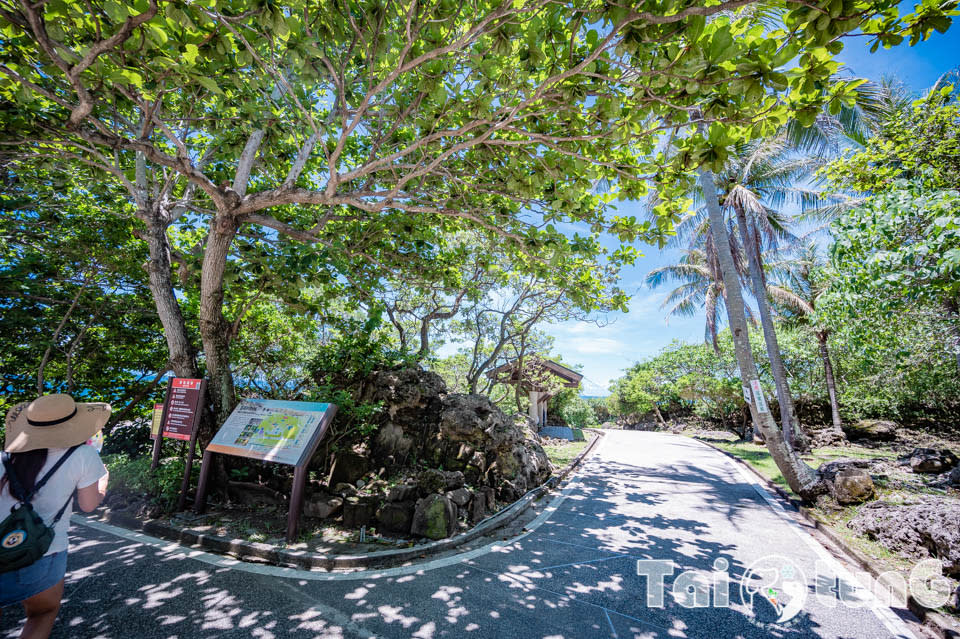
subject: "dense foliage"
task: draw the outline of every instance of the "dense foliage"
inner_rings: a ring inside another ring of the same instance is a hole
[[[854,331],[840,330],[830,340],[838,382],[839,402],[844,422],[867,418],[891,419],[918,426],[939,422],[944,425],[955,424],[960,405],[960,385],[956,365],[935,314],[929,314],[925,322],[906,320],[892,323],[879,319],[868,326],[879,332],[869,344],[862,341]],[[614,386],[610,407],[628,421],[656,422],[655,406],[667,420],[695,415],[740,434],[749,419],[740,387],[728,331],[721,332],[718,353],[710,345],[674,343],[657,355],[635,365]],[[816,342],[805,329],[780,326],[777,332],[801,422],[807,425],[830,423],[830,411],[822,362],[818,355]],[[777,406],[761,336],[754,334],[751,341],[768,401]]]
[[[487,1],[253,3],[234,0],[190,4],[160,0],[18,3],[0,0],[0,155],[5,181],[0,249],[0,307],[5,315],[0,361],[5,404],[52,390],[68,390],[146,412],[164,373],[209,377],[210,409],[204,416],[201,445],[244,395],[329,399],[341,404],[345,421],[339,435],[369,434],[377,407],[362,404],[357,388],[371,369],[417,363],[438,366],[456,390],[495,393],[498,403],[524,411],[523,394],[486,374],[503,362],[550,353],[541,325],[627,307],[618,272],[638,257],[635,241],[664,246],[688,204],[695,172],[761,164],[744,160],[745,150],[765,146],[790,125],[805,127],[854,107],[864,80],[837,77],[844,36],[855,32],[884,47],[949,28],[957,2],[923,2],[902,16],[892,0],[819,0],[803,4],[735,0],[554,3],[548,0]],[[699,353],[639,377],[622,399],[633,409],[698,405],[732,424],[742,420],[736,369]],[[951,113],[919,111],[887,124],[889,144],[868,148],[876,156],[891,152],[908,173],[929,160],[898,152],[916,129],[941,138],[928,152],[943,182],[952,170]],[[909,294],[932,280],[901,281],[911,302],[929,307],[951,294],[953,220],[929,219],[926,230],[941,228],[929,248],[947,248],[936,298]],[[722,309],[717,267],[708,251],[690,263],[701,268],[707,305]],[[648,219],[618,214],[616,203],[651,196]],[[571,421],[589,423],[587,405],[574,398],[557,410]],[[941,108],[951,109],[950,93],[937,90]]]

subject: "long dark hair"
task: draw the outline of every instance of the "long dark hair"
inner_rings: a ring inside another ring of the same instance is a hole
[[[33,490],[39,473],[47,459],[49,449],[43,448],[24,452],[10,453],[10,459],[13,471],[25,493],[24,495],[13,495],[12,485],[9,491],[12,496],[17,499],[23,498]],[[0,482],[0,493],[9,484],[6,472]]]

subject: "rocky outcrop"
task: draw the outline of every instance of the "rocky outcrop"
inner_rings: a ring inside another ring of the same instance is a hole
[[[459,471],[444,471],[433,469],[426,469],[419,474],[416,479],[416,486],[421,495],[425,496],[432,493],[441,493],[445,491],[460,488],[465,484],[465,477],[463,473]]]
[[[960,577],[960,504],[937,500],[913,505],[900,505],[878,502],[865,505],[848,524],[851,529],[880,543],[890,550],[898,553],[905,557],[916,560],[932,557],[940,559],[944,573],[949,576]]]
[[[867,459],[860,459],[842,458],[822,464],[817,471],[827,482],[832,483],[835,479],[837,474],[841,471],[853,469],[862,470],[867,470],[874,464],[873,460]]]
[[[454,394],[444,398],[440,424],[440,434],[443,439],[450,442],[464,443],[475,449],[484,450],[499,450],[508,449],[523,441],[524,435],[522,430],[485,396]]]
[[[898,426],[895,422],[884,420],[858,420],[860,421],[844,424],[843,429],[845,433],[850,440],[867,440],[880,442],[883,441],[892,441],[896,439]]]
[[[959,466],[954,467],[948,475],[946,479],[946,483],[952,486],[956,487],[960,487],[960,464]]]
[[[343,451],[336,456],[328,478],[328,485],[333,486],[340,483],[350,484],[354,484],[359,480],[367,473],[369,465],[369,461],[366,456],[350,451]]]
[[[416,502],[409,533],[429,537],[443,531],[452,535],[458,516],[467,519],[481,518],[494,509],[493,498],[510,502],[545,481],[553,471],[528,418],[524,416],[514,418],[507,415],[484,395],[448,394],[442,378],[434,373],[417,369],[375,372],[366,381],[362,402],[381,402],[384,407],[382,422],[371,441],[365,443],[368,456],[353,452],[339,455],[330,478],[339,466],[348,469],[382,468],[388,477],[392,472],[405,472],[413,460],[428,466],[409,482],[390,489],[385,503]],[[404,520],[399,508],[379,505],[376,516],[381,527],[389,526],[399,533]],[[344,472],[336,478],[355,485],[355,472]],[[349,505],[349,500],[344,506],[345,524]],[[454,520],[448,526],[448,514]]]
[[[426,445],[437,437],[440,413],[442,409],[442,399],[446,393],[446,387],[442,378],[433,372],[410,368],[394,371],[380,371],[372,373],[368,379],[362,401],[370,403],[382,403],[386,410],[384,423],[380,425],[371,445],[371,451],[374,458],[388,465],[401,465],[424,449]]]
[[[449,499],[459,508],[465,508],[469,502],[473,499],[473,493],[469,490],[463,487],[461,487],[444,494]]]
[[[384,503],[377,509],[376,513],[377,527],[380,532],[405,535],[410,534],[416,502],[409,500],[401,501],[389,501]]]
[[[875,494],[875,487],[870,475],[862,470],[850,468],[838,472],[831,486],[833,496],[839,504],[845,505],[861,503],[873,498]]]
[[[283,505],[286,501],[286,497],[282,494],[267,486],[251,482],[231,481],[228,484],[227,491],[229,498],[240,504],[256,507]]]
[[[837,429],[831,424],[804,424],[803,428],[808,438],[810,448],[835,447],[843,446],[848,444],[847,437],[843,430]]]
[[[941,473],[950,471],[960,461],[954,453],[947,449],[915,448],[912,452],[899,458],[900,465],[909,466],[914,473]]]
[[[418,487],[413,484],[399,484],[399,485],[392,487],[387,494],[386,501],[391,502],[414,500],[417,496],[418,492]]]
[[[376,497],[360,496],[358,497],[347,497],[343,504],[343,522],[346,527],[353,528],[359,528],[363,526],[369,526],[373,521],[377,509],[378,501]]]
[[[451,536],[456,529],[457,519],[457,509],[455,504],[445,496],[437,494],[432,494],[417,501],[413,517],[411,532],[416,535],[436,540]]]
[[[343,498],[341,497],[324,493],[316,493],[311,495],[304,501],[303,508],[303,515],[323,519],[333,516],[339,512],[343,504]]]

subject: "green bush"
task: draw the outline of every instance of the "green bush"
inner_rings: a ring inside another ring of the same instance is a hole
[[[145,496],[153,503],[167,510],[171,509],[178,500],[186,461],[181,457],[169,457],[161,460],[155,472],[150,470],[151,458],[146,455],[132,458],[123,453],[111,455],[103,455],[103,461],[110,472],[109,491],[132,496]],[[199,474],[199,464],[194,464],[191,470],[191,484],[195,484]]]
[[[104,454],[102,459],[110,474],[109,486],[110,490],[127,494],[153,494],[156,489],[156,481],[150,470],[151,458],[144,456],[131,459],[126,453]]]
[[[576,396],[564,405],[560,411],[560,417],[570,426],[574,428],[584,428],[598,425],[596,414],[590,404],[580,396]]]

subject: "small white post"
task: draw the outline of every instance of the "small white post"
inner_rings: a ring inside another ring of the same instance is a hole
[[[529,396],[530,402],[529,415],[535,424],[540,424],[539,415],[539,392],[535,390],[531,390]]]

